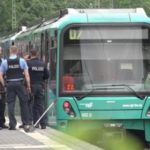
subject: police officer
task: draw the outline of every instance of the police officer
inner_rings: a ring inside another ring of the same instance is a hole
[[[33,102],[32,98],[34,97],[29,97],[33,94],[31,93],[29,94],[28,95],[28,101],[29,111],[31,110],[30,107],[34,105],[32,104]],[[29,53],[25,53],[23,56],[23,58],[27,63],[28,59],[29,61],[30,59]],[[19,127],[19,128],[23,128],[24,126],[22,123]],[[32,122],[32,119],[30,119],[31,121]],[[30,118],[32,118],[31,115]],[[31,114],[32,114],[33,113],[31,113]],[[31,124],[32,124],[33,123],[31,123]],[[29,113],[30,113],[30,112],[29,112]]]
[[[21,118],[24,125],[28,125],[30,124],[29,119],[28,100],[27,96],[27,91],[28,91],[29,93],[31,92],[30,85],[30,79],[28,71],[28,67],[26,62],[24,59],[17,57],[17,48],[15,45],[10,47],[10,57],[2,62],[0,69],[0,80],[3,86],[5,86],[4,80],[3,78],[3,74],[6,73],[7,91],[7,100],[8,106],[9,124],[9,130],[16,130],[16,126],[17,122],[15,118],[14,109],[15,106],[16,94],[19,98],[21,110]],[[27,90],[26,92],[26,89],[23,83],[25,77],[27,84]]]
[[[9,127],[5,125],[5,94],[7,93],[4,93],[4,88],[0,82],[0,129],[4,128],[8,128]],[[0,66],[1,64],[4,60],[5,59],[1,58],[2,50],[0,46]]]
[[[29,105],[30,111],[32,118],[30,119],[33,119],[33,123],[35,123],[43,113],[44,111],[44,95],[43,84],[43,80],[47,80],[49,77],[49,73],[44,62],[40,61],[37,57],[37,51],[35,50],[31,50],[30,53],[31,60],[27,61],[29,69],[30,78],[31,84],[31,90],[33,94],[34,98],[34,104],[32,100],[31,101],[31,105]],[[43,117],[40,122],[41,128],[42,129],[46,129],[46,121],[45,117]],[[34,112],[36,112],[35,114],[31,114]],[[35,110],[32,110],[33,109]]]
[[[30,60],[30,57],[28,53],[26,53],[23,55],[23,59],[27,60],[26,61]]]

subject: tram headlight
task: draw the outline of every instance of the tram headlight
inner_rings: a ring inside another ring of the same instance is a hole
[[[150,105],[146,113],[147,118],[148,117],[150,117]]]
[[[70,114],[70,118],[71,116],[72,118],[76,116],[74,112],[70,112],[69,116]]]
[[[66,100],[63,104],[64,109],[65,108],[68,108],[70,105],[71,104],[67,101]]]
[[[70,108],[64,108],[65,112],[68,114],[70,112]]]
[[[76,117],[76,115],[74,110],[72,106],[69,102],[70,101],[65,101],[63,104],[63,108],[66,113],[71,117],[74,118],[72,117]]]

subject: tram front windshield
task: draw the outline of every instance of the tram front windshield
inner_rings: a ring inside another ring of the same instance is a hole
[[[62,73],[62,92],[87,92],[93,89],[93,88],[102,87],[98,92],[129,92],[126,88],[122,87],[112,86],[113,85],[128,85],[134,90],[138,92],[146,92],[150,91],[150,30],[148,27],[140,26],[116,26],[104,26],[106,27],[98,26],[83,26],[79,27],[73,27],[68,29],[64,32],[63,39],[62,60],[63,58]],[[107,88],[102,88],[106,86]],[[97,93],[97,91],[92,91]]]

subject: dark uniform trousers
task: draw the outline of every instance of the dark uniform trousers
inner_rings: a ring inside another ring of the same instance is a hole
[[[38,84],[38,83],[36,84],[31,84],[31,89],[32,93],[34,96],[34,100],[29,100],[29,106],[30,118],[30,122],[36,123],[36,122],[43,113],[44,111],[44,96],[42,84]],[[46,117],[43,117],[40,121],[40,125],[43,126],[47,125],[46,124]]]
[[[0,98],[0,126],[4,125],[5,123],[5,102],[6,104],[5,99],[5,93],[1,93]],[[0,91],[4,91],[4,87],[0,84]]]
[[[21,115],[21,117],[23,124],[24,125],[29,125],[30,123],[29,117],[28,100],[26,89],[23,83],[24,82],[18,81],[10,81],[12,82],[7,82],[7,99],[8,107],[9,121],[10,119],[9,124],[9,126],[13,128],[14,127],[16,126],[17,122],[15,118],[15,106],[16,94],[19,98],[20,106]]]

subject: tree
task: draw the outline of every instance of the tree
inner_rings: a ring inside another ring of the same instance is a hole
[[[2,1],[0,7],[0,17],[1,15],[0,20],[0,32],[4,32],[12,29],[11,28],[12,23],[10,19],[11,17],[11,12],[10,14],[11,10],[11,4],[7,2],[6,4],[6,1]]]
[[[68,7],[69,8],[88,8],[92,5],[94,9],[95,7],[95,0],[29,0],[16,0],[16,9],[17,15],[16,13],[17,19],[17,23],[18,27],[23,26],[25,26],[31,22],[38,19],[43,17],[44,16],[51,14],[57,11]],[[100,8],[111,8],[111,2],[113,2],[113,8],[135,8],[140,7],[144,8],[148,15],[150,16],[150,1],[148,0],[100,0]],[[0,33],[3,32],[10,31],[12,28],[12,7],[11,0],[2,0],[0,4]]]

